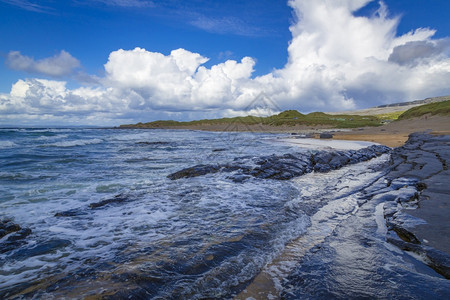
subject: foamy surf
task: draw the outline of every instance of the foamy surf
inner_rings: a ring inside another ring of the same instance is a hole
[[[299,260],[334,236],[332,232],[345,228],[353,229],[348,223],[360,214],[364,191],[378,176],[382,184],[382,170],[387,159],[386,155],[370,160],[381,148],[354,150],[351,145],[340,151],[327,147],[280,142],[277,135],[257,133],[218,133],[166,130],[128,130],[72,129],[61,132],[28,129],[0,132],[1,138],[16,144],[0,150],[0,225],[12,231],[0,238],[0,298],[84,298],[92,296],[110,296],[122,298],[168,299],[231,298],[253,288],[249,285],[263,274],[269,275],[268,297],[299,295],[303,292],[294,289]],[[282,176],[271,178],[272,173],[261,176],[264,164],[275,165],[279,159],[286,167],[295,162],[305,164],[303,176],[288,180]],[[171,180],[167,176],[202,163],[204,168],[192,169],[195,176]],[[341,164],[336,165],[327,173],[321,160],[335,158],[334,164],[346,157],[354,163],[343,168]],[[394,270],[399,261],[391,257],[385,265]],[[238,173],[244,170],[251,174],[241,181]],[[320,256],[326,260],[329,252]],[[356,240],[364,245],[366,239]],[[373,219],[375,226],[381,221]],[[357,164],[358,159],[368,160]],[[321,172],[313,172],[312,166]]]

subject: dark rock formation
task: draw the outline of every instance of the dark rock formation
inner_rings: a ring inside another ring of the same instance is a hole
[[[393,188],[411,187],[391,201],[385,203],[384,214],[389,232],[388,241],[404,250],[414,252],[426,258],[428,265],[450,280],[450,222],[448,217],[450,213],[450,193],[448,164],[450,160],[450,136],[434,136],[422,133],[413,133],[404,146],[394,149],[391,157],[392,169],[387,176]],[[422,220],[422,222],[408,222],[408,218]],[[417,209],[402,210],[402,207],[409,208],[413,207]]]
[[[72,210],[62,211],[64,212],[59,212],[54,215],[56,217],[71,217],[75,216],[86,215],[87,213],[79,209],[70,209]]]
[[[19,240],[23,240],[24,239],[32,233],[31,229],[27,228],[23,228],[8,237],[7,240],[9,242],[14,242]]]
[[[320,135],[320,139],[331,139],[333,138],[333,134],[329,133],[321,133]]]
[[[128,195],[122,194],[118,194],[112,198],[100,201],[100,202],[91,203],[89,206],[89,208],[94,209],[100,208],[107,205],[117,203],[121,203],[130,201],[130,197]]]
[[[31,257],[45,254],[50,253],[56,251],[56,250],[67,246],[71,244],[71,242],[67,240],[59,239],[53,239],[48,241],[40,243],[34,246],[27,248],[23,248],[19,250],[12,255],[13,259],[25,259]]]
[[[24,228],[8,219],[0,221],[0,238],[7,236],[3,242],[0,242],[0,254],[8,252],[14,250],[18,248],[26,243],[26,238],[33,232],[28,228]]]
[[[444,252],[428,246],[408,242],[398,236],[388,235],[387,237],[387,241],[392,244],[405,251],[413,252],[418,254],[426,259],[427,264],[438,273],[445,277],[446,279],[450,279],[450,255]]]
[[[360,150],[338,151],[321,151],[307,154],[303,153],[290,153],[282,155],[274,155],[259,157],[246,157],[236,158],[232,163],[226,164],[205,165],[205,164],[193,166],[168,175],[169,179],[174,180],[194,177],[221,172],[237,172],[227,177],[236,182],[242,182],[251,177],[263,179],[288,180],[312,171],[321,172],[327,172],[331,170],[335,170],[347,165],[369,160],[382,154],[391,152],[389,147],[378,145],[373,145]]]
[[[92,210],[100,209],[106,206],[110,205],[127,203],[136,199],[136,196],[132,196],[128,194],[120,193],[122,194],[118,194],[111,198],[89,204],[88,208]],[[79,208],[74,208],[76,209],[72,209],[65,211],[55,213],[54,217],[74,217],[78,216],[87,215],[88,213],[89,212],[85,210],[87,209]]]
[[[10,220],[2,220],[0,223],[0,238],[1,238],[13,232],[16,232],[20,230],[21,228],[19,225],[14,223]]]
[[[168,179],[174,180],[182,178],[186,178],[195,177],[212,173],[216,173],[217,172],[221,169],[221,165],[195,165],[197,166],[190,167],[168,175]]]
[[[171,144],[170,142],[162,141],[156,141],[152,142],[138,142],[135,144],[140,145],[167,145]]]

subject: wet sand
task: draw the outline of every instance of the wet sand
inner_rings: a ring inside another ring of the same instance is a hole
[[[392,147],[398,147],[404,145],[411,133],[418,132],[428,132],[434,135],[450,135],[450,117],[442,116],[424,116],[424,117],[408,120],[397,121],[378,127],[370,127],[338,132],[333,133],[333,139],[344,140],[351,140],[368,141],[377,143]]]

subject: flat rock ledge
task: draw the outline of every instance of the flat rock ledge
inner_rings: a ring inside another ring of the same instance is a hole
[[[387,175],[388,180],[399,186],[403,186],[403,193],[391,201],[387,201],[384,206],[384,215],[388,230],[387,241],[406,251],[414,252],[420,255],[429,266],[449,280],[450,278],[450,184],[450,173],[448,169],[450,158],[450,136],[435,136],[424,133],[415,133],[410,135],[405,145],[394,149],[391,156],[392,163],[391,170]]]

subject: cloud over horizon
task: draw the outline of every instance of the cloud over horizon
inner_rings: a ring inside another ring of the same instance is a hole
[[[433,39],[435,31],[428,28],[419,28],[401,36],[395,35],[400,17],[389,17],[387,7],[381,2],[378,10],[369,17],[355,16],[355,12],[369,4],[373,0],[320,0],[314,1],[292,0],[287,3],[293,9],[296,21],[290,28],[292,39],[288,48],[288,62],[284,67],[262,76],[252,77],[256,61],[250,57],[244,57],[240,61],[228,60],[208,68],[204,66],[208,58],[185,49],[177,49],[167,55],[138,48],[111,52],[104,67],[105,73],[98,86],[68,89],[65,81],[34,79],[20,80],[14,84],[9,94],[0,94],[0,112],[4,117],[0,121],[5,123],[29,119],[32,123],[42,115],[42,120],[46,122],[51,119],[83,124],[111,125],[125,122],[150,121],[155,118],[173,117],[180,118],[229,116],[243,113],[248,104],[263,92],[282,109],[296,109],[303,112],[354,109],[407,100],[422,99],[430,96],[450,94],[450,78],[449,39]],[[80,66],[80,62],[64,50],[53,57],[36,61],[15,51],[10,51],[6,62],[12,69],[58,77],[67,75]],[[64,120],[63,115],[70,116]]]

